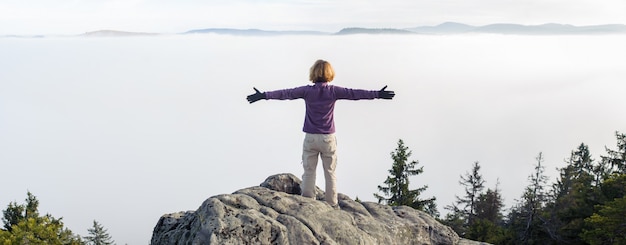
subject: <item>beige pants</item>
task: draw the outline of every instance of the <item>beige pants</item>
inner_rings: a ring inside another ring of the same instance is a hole
[[[323,164],[325,179],[325,200],[332,206],[336,206],[338,202],[337,200],[336,179],[335,170],[337,162],[336,149],[336,139],[334,134],[312,134],[306,133],[303,145],[303,163],[304,173],[302,177],[302,196],[315,198],[316,169],[318,161],[318,156],[320,156]]]

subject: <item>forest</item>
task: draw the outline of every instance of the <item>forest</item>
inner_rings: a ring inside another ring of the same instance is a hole
[[[62,218],[56,218],[49,214],[42,215],[39,211],[39,199],[29,191],[23,205],[16,202],[11,202],[3,212],[2,221],[4,225],[0,230],[0,245],[28,244],[39,245],[107,245],[116,244],[102,224],[94,220],[92,227],[87,229],[89,235],[82,237],[64,226]]]
[[[417,167],[418,161],[409,161],[411,152],[401,139],[398,143],[398,148],[390,154],[394,161],[384,185],[377,187],[382,194],[373,194],[379,201],[391,205],[406,205],[427,212],[455,230],[461,237],[496,244],[626,244],[626,146],[626,134],[616,132],[616,148],[605,147],[605,152],[597,158],[592,155],[587,145],[582,143],[572,151],[564,167],[559,169],[555,183],[548,183],[549,176],[545,175],[544,161],[541,151],[537,156],[533,172],[528,175],[527,185],[512,207],[504,208],[500,187],[485,189],[484,180],[480,171],[481,167],[479,162],[474,162],[471,170],[460,176],[459,184],[463,186],[465,191],[462,195],[457,195],[454,203],[443,207],[450,212],[439,218],[434,197],[423,199],[420,195],[428,186],[423,186],[416,189],[409,189],[409,176],[418,175],[423,172],[423,167]]]

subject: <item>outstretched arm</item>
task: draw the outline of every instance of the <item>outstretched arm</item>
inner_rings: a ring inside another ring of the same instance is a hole
[[[269,99],[278,100],[291,100],[296,99],[303,98],[307,86],[303,86],[299,87],[272,91],[261,92],[255,88],[253,89],[257,92],[246,97],[249,103],[253,103],[259,100],[264,99],[271,100]]]
[[[335,94],[337,99],[355,100],[370,99],[378,99],[376,98],[385,99],[392,99],[395,95],[395,91],[390,91],[384,90],[388,87],[386,86],[379,90],[369,90],[355,89],[345,88],[337,86],[334,86]]]
[[[257,92],[253,94],[247,96],[247,99],[249,103],[253,103],[257,101],[262,99],[266,99],[266,95],[265,93],[261,93],[259,90],[254,87],[252,88]]]

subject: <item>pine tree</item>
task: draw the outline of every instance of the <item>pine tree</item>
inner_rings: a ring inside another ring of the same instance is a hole
[[[598,212],[594,213],[592,216],[585,219],[585,222],[591,229],[585,229],[581,236],[586,243],[593,244],[626,244],[626,197],[617,198],[612,201],[602,205]]]
[[[109,245],[114,244],[114,242],[108,232],[101,224],[94,220],[93,223],[93,227],[89,229],[88,228],[89,235],[84,237],[84,238],[87,242],[87,244],[92,245]]]
[[[3,210],[3,219],[5,230],[0,230],[0,244],[60,244],[79,245],[83,243],[80,237],[74,234],[63,226],[62,218],[57,219],[48,214],[40,216],[38,211],[39,201],[32,193],[27,192],[26,204],[18,204],[14,202],[10,203],[6,210]]]
[[[466,173],[465,175],[461,175],[459,183],[465,187],[465,195],[462,197],[455,195],[456,201],[451,205],[446,206],[445,209],[452,212],[448,213],[442,222],[443,223],[453,228],[457,234],[465,237],[470,227],[477,219],[476,211],[480,196],[484,187],[484,182],[485,182],[479,172],[480,168],[479,162],[474,162],[471,173]]]
[[[19,222],[20,221],[24,219],[25,206],[24,205],[20,205],[14,202],[10,202],[7,208],[8,209],[3,210],[3,216],[2,220],[4,224],[4,229],[10,232],[12,231],[12,227],[18,224]],[[30,191],[28,194],[30,195]]]
[[[420,199],[421,193],[427,189],[426,185],[417,189],[409,190],[409,177],[423,173],[423,167],[415,168],[419,161],[414,161],[408,162],[409,157],[413,154],[401,139],[397,142],[397,147],[395,151],[390,153],[393,160],[392,168],[388,171],[391,175],[385,180],[384,186],[379,185],[378,188],[382,195],[374,194],[380,204],[383,202],[391,206],[397,206],[404,205],[412,207],[416,209],[424,211],[436,217],[438,213],[436,209],[435,197],[427,199]]]
[[[466,218],[463,211],[455,204],[452,204],[445,207],[445,209],[449,211],[441,222],[445,225],[451,227],[457,234],[462,235],[466,234]]]
[[[476,218],[476,208],[478,199],[484,188],[484,184],[485,182],[479,172],[480,170],[480,166],[478,161],[475,161],[472,167],[472,172],[464,175],[460,176],[461,180],[458,182],[465,187],[465,196],[461,197],[456,196],[458,205],[462,205],[464,208],[463,209],[466,219],[468,227],[473,223]]]
[[[499,181],[494,190],[488,188],[486,192],[480,194],[475,205],[475,218],[472,224],[467,229],[465,237],[469,239],[481,241],[496,244],[501,244],[506,239],[505,235],[505,231],[502,225],[502,214],[501,212],[504,205],[499,188]]]
[[[545,186],[547,182],[547,177],[544,173],[543,158],[543,154],[540,152],[536,158],[537,163],[535,166],[535,170],[533,174],[529,176],[530,184],[526,189],[522,201],[523,213],[522,215],[525,219],[525,227],[521,237],[522,241],[530,241],[537,240],[538,234],[541,230],[539,221],[540,215],[545,205],[546,199]]]
[[[616,132],[617,144],[617,149],[613,150],[606,148],[608,156],[604,157],[610,165],[612,169],[616,170],[617,172],[622,174],[626,174],[626,134]]]
[[[530,184],[526,187],[521,199],[515,207],[511,209],[507,226],[515,235],[516,240],[528,244],[544,244],[550,240],[550,236],[546,234],[542,224],[541,216],[547,201],[547,196],[545,188],[548,178],[544,175],[543,154],[540,152],[536,158],[537,163],[534,168],[534,172],[528,177]]]
[[[498,224],[502,222],[502,209],[504,206],[502,197],[499,188],[499,182],[493,190],[488,188],[486,192],[480,194],[477,200],[475,210],[477,219],[486,220],[494,224]]]
[[[581,236],[584,241],[590,244],[626,244],[626,151],[626,135],[616,132],[617,142],[617,150],[606,149],[608,156],[602,156],[602,166],[596,170],[596,180],[601,179],[601,183],[594,186],[599,187],[602,201],[602,204],[595,206],[595,210],[593,216],[585,218],[585,225],[583,234]]]
[[[547,215],[546,230],[557,243],[583,244],[580,236],[583,230],[584,223],[584,219],[592,215],[594,211],[594,206],[600,204],[599,190],[594,185],[594,178],[593,174],[594,162],[589,151],[588,146],[583,143],[578,147],[576,151],[572,151],[571,156],[568,161],[568,165],[560,170],[560,177],[557,182],[553,187],[551,201],[546,207]]]

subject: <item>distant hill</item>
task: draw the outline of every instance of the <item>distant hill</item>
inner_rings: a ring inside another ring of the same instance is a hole
[[[477,27],[460,23],[452,22],[446,22],[436,26],[423,26],[411,28],[404,29],[414,32],[424,34],[443,34],[458,33],[462,33],[469,32]]]
[[[473,26],[459,23],[447,22],[436,26],[423,26],[405,29],[418,33],[425,34],[451,34],[474,33],[510,34],[529,35],[556,35],[579,34],[626,34],[626,25],[620,24],[594,25],[588,26],[577,26],[562,24],[557,24],[553,23],[538,25],[525,25],[500,23],[481,26]]]
[[[626,25],[618,24],[599,25],[589,26],[577,26],[562,24],[524,25],[501,23],[479,26],[475,26],[453,22],[446,22],[436,26],[422,26],[411,28],[398,29],[396,28],[370,28],[354,27],[341,29],[339,32],[331,33],[316,31],[275,31],[256,29],[244,29],[212,28],[195,30],[191,30],[182,34],[199,34],[208,33],[247,36],[267,36],[290,35],[340,35],[363,34],[452,34],[475,33],[507,34],[528,35],[554,35],[577,34],[585,35],[608,34],[626,34]]]
[[[254,36],[266,36],[289,35],[328,35],[329,33],[322,32],[316,31],[274,31],[255,29],[241,29],[219,28],[209,28],[207,29],[191,30],[182,34],[197,34],[201,33],[204,34],[208,33],[221,34],[233,35]]]
[[[407,30],[402,29],[382,28],[345,28],[334,34],[338,35],[359,34],[415,34],[414,32]]]

